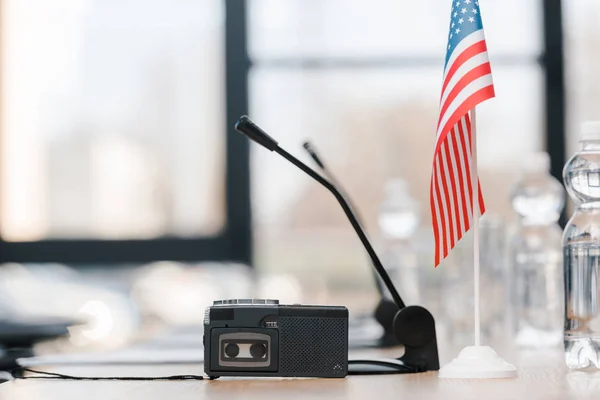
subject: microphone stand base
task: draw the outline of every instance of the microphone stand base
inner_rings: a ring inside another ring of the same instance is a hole
[[[405,373],[417,373],[429,371],[435,371],[439,369],[439,361],[434,318],[425,308],[418,306],[408,306],[398,311],[393,319],[393,330],[396,344],[404,347],[404,354],[397,359],[377,360],[349,360],[349,374],[382,374]],[[386,334],[383,340],[392,341]]]
[[[407,365],[414,367],[417,372],[434,371],[439,369],[439,359],[434,318],[428,310],[421,306],[413,305],[399,310],[394,320],[394,332],[399,342],[404,346],[405,350],[403,356],[398,359]]]
[[[467,346],[459,353],[458,357],[440,369],[438,375],[439,378],[459,379],[479,379],[502,378],[512,378],[517,377],[517,371],[515,367],[505,361],[489,346]]]

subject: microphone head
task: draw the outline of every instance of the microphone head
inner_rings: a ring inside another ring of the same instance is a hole
[[[324,164],[323,164],[314,147],[310,142],[306,141],[303,145],[304,148],[308,153],[314,161],[321,169],[325,169]]]
[[[303,147],[310,153],[315,153],[314,148],[310,142],[306,141],[303,143]]]
[[[275,150],[278,146],[278,142],[276,141],[254,123],[250,119],[250,118],[244,115],[237,121],[235,125],[235,129],[257,143],[261,145],[271,151]]]

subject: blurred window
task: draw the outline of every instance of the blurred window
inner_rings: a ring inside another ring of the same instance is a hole
[[[221,0],[161,0],[3,0],[2,97],[2,171],[1,230],[5,241],[33,241],[49,239],[148,239],[166,236],[196,237],[217,235],[226,225],[225,187],[224,19]]]
[[[247,142],[233,130],[234,119],[247,112],[247,66],[239,62],[238,55],[246,55],[243,1],[203,0],[2,0],[2,91],[0,231],[0,261],[29,262],[60,262],[72,264],[112,264],[167,260],[182,261],[227,260],[251,264],[250,204]]]
[[[430,241],[429,184],[450,8],[450,2],[433,0],[407,2],[391,0],[359,1],[254,0],[249,2],[249,49],[253,66],[250,77],[250,109],[252,117],[288,149],[310,164],[301,147],[303,140],[311,140],[352,197],[364,219],[372,237],[377,238],[377,215],[386,179],[406,178],[413,195],[421,204],[421,237]],[[542,50],[542,9],[539,1],[487,0],[482,11],[496,88],[497,97],[478,108],[478,138],[480,175],[490,214],[509,219],[513,216],[509,200],[510,189],[518,177],[521,159],[529,153],[544,149],[543,70],[539,62]],[[257,246],[257,264],[269,268],[309,273],[319,269],[333,273],[366,274],[364,252],[336,201],[328,192],[288,163],[255,145],[252,149],[252,199]]]

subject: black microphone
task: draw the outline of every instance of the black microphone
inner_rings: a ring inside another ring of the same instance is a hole
[[[354,373],[390,373],[390,368],[396,372],[403,373],[420,372],[439,369],[439,361],[434,319],[430,312],[423,307],[416,305],[406,306],[378,257],[356,217],[349,204],[341,193],[333,184],[309,167],[280,147],[277,142],[256,125],[246,116],[242,116],[235,125],[236,130],[269,150],[277,153],[317,181],[331,192],[339,203],[368,254],[374,267],[391,295],[398,310],[393,320],[393,332],[399,343],[403,345],[405,349],[403,356],[397,359],[400,363],[393,367],[388,363],[383,363],[372,360],[349,360],[349,367],[363,366],[362,369],[354,368]]]
[[[366,250],[375,268],[399,309],[405,308],[405,304],[381,263],[371,244],[365,234],[351,208],[339,190],[332,184],[315,171],[280,147],[276,141],[255,124],[246,116],[242,116],[236,124],[235,129],[257,143],[265,147],[270,151],[274,151],[303,171],[314,179],[330,191],[338,201]]]

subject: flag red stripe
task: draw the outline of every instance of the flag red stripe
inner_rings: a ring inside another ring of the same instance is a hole
[[[468,231],[469,227],[469,220],[468,215],[467,204],[465,195],[464,188],[463,172],[461,164],[461,158],[459,154],[458,148],[458,144],[456,138],[457,133],[456,128],[452,128],[452,133],[450,137],[452,141],[453,148],[459,179],[458,178],[459,183],[461,200],[461,205],[463,216],[463,222],[464,232]],[[467,158],[467,152],[466,154],[463,149],[463,153]]]
[[[459,169],[453,164],[456,163],[457,167],[460,160],[456,154],[456,149],[453,149],[452,154],[450,151],[450,141],[446,140],[445,144],[446,148],[446,160],[449,160],[448,165],[450,168],[450,183],[452,186],[452,188],[456,188],[456,181],[454,178],[454,173]],[[456,225],[458,232],[458,241],[462,236],[462,228],[461,224],[460,211],[458,203],[458,193],[456,193],[456,190],[452,190],[452,196],[454,200],[454,213],[456,220]],[[454,138],[454,128],[452,128],[450,139]],[[450,155],[454,155],[454,163],[452,163],[452,156]]]
[[[479,179],[478,180],[478,204],[480,211],[480,215],[483,215],[485,211],[485,208],[483,196]],[[468,131],[469,143],[472,140],[471,123],[469,115],[466,115],[466,122],[468,127]],[[472,193],[471,180],[469,177],[469,179],[470,193],[471,199],[473,195]],[[476,213],[474,212],[472,203],[469,205],[473,212],[473,216]]]
[[[437,245],[439,241],[438,219],[437,216],[433,192],[433,181],[435,178],[435,173],[433,173],[430,184],[430,204],[432,216],[433,230],[435,246],[434,247],[434,264],[437,268],[440,262],[439,246]]]
[[[454,231],[454,225],[452,215],[452,211],[450,208],[450,197],[446,177],[445,170],[445,166],[443,161],[441,151],[438,155],[438,163],[440,170],[440,176],[442,180],[442,185],[447,207],[450,242],[450,248],[453,248],[455,244]]]
[[[449,70],[444,81],[441,93],[442,93],[442,97],[445,90],[450,81],[456,72],[466,61],[480,53],[487,51],[487,47],[485,42],[483,39],[482,41],[475,43],[463,51],[456,59]]]
[[[455,173],[456,170],[452,161],[451,153],[449,144],[449,140],[446,140],[445,143],[446,161],[447,160],[450,182],[452,188],[456,188]],[[457,241],[462,237],[461,231],[460,210],[459,211],[458,196],[456,190],[452,190],[453,203],[454,207],[454,216],[456,223],[457,230],[458,234]]]
[[[462,77],[452,89],[445,101],[440,112],[438,123],[438,129],[441,122],[447,110],[454,101],[458,94],[463,91],[466,86],[475,80],[483,76],[487,75],[491,73],[491,67],[489,62],[482,64],[471,70]]]
[[[445,258],[448,253],[447,244],[446,231],[445,215],[442,204],[441,197],[438,184],[436,184],[435,189],[436,196],[439,207],[438,207],[440,214],[440,220],[442,227],[442,244],[443,250],[442,257]],[[437,169],[437,163],[435,163],[433,167]],[[436,183],[437,183],[437,171],[436,173]]]
[[[467,154],[470,160],[471,156],[471,152],[470,141],[471,137],[470,130],[470,119],[467,114],[465,117],[465,122],[467,129],[465,133],[463,128],[462,123],[459,122],[458,126],[461,133],[461,145],[463,150],[463,154]],[[471,178],[471,169],[469,165],[469,162],[465,162],[465,170],[467,178],[468,202],[468,207],[472,212],[472,200],[473,194]],[[469,146],[467,146],[467,139],[469,143]]]
[[[480,213],[482,216],[485,212],[485,206],[480,182],[478,178],[478,192]]]

